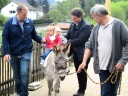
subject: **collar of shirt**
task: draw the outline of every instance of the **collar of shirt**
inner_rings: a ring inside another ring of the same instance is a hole
[[[16,16],[14,16],[12,22],[13,25],[17,25],[17,21],[18,23],[19,21]],[[25,23],[29,23],[29,19],[27,17],[25,20]]]
[[[81,24],[83,20],[82,18],[81,21],[78,23],[76,24],[74,21],[74,25],[75,25],[77,29],[79,29]]]
[[[53,42],[55,39],[55,33],[53,36],[49,36],[49,39]]]
[[[105,26],[101,25],[101,27],[105,28],[104,29],[109,26],[109,25],[113,23],[113,18],[111,17],[109,21]]]

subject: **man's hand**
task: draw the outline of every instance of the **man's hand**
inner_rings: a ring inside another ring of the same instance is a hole
[[[7,62],[9,62],[11,58],[9,54],[4,56],[4,60]]]
[[[124,64],[117,63],[116,67],[115,65],[116,69],[117,70],[120,72],[122,72],[124,69]]]
[[[41,42],[44,43],[46,42],[45,38],[42,38]]]
[[[78,69],[77,72],[78,73],[80,73],[82,69],[84,69],[86,65],[86,63],[81,63],[83,64],[80,64]]]

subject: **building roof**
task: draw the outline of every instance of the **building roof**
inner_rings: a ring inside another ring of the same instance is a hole
[[[63,30],[68,30],[70,26],[70,23],[59,23],[54,26],[56,26],[62,29]]]
[[[24,4],[28,9],[32,11],[36,11],[36,9],[32,6],[26,3],[14,1],[10,1],[16,3],[18,5]]]

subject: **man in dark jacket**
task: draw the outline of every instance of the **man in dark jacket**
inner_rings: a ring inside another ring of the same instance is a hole
[[[83,18],[82,10],[78,9],[79,8],[74,8],[71,13],[73,22],[71,24],[68,32],[65,37],[68,39],[66,40],[70,40],[71,44],[71,54],[73,54],[73,58],[76,71],[77,71],[77,70],[79,66],[82,62],[82,60],[84,52],[85,46],[85,41],[86,43],[91,33],[91,28],[90,26]],[[85,72],[84,71],[83,69],[82,72],[78,74],[77,75],[79,87],[78,91],[74,94],[72,95],[75,96],[84,96],[85,90],[86,90],[87,82],[87,76]],[[90,59],[89,57],[88,62],[89,64]],[[86,68],[87,70],[87,65]]]
[[[16,84],[16,88],[17,96],[28,96],[28,89],[29,73],[29,69],[31,57],[32,47],[32,39],[39,43],[43,42],[42,38],[39,36],[37,34],[35,30],[34,24],[32,20],[27,18],[27,7],[23,5],[19,5],[17,8],[17,15],[7,21],[5,24],[2,35],[2,41],[3,53],[5,61],[10,62],[12,68],[14,73],[14,79]]]

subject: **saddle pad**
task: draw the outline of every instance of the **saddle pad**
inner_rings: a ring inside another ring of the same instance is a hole
[[[47,66],[47,62],[49,57],[53,52],[54,51],[51,51],[46,58],[44,63],[43,66],[46,67]]]

